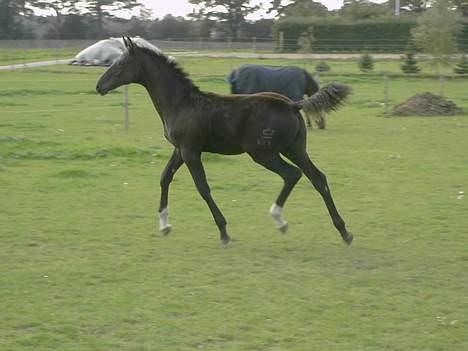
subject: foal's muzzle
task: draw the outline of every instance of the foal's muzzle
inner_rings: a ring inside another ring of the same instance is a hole
[[[107,93],[107,91],[103,89],[102,88],[99,84],[96,87],[96,89],[97,93],[98,93],[103,96],[104,95],[108,94]]]

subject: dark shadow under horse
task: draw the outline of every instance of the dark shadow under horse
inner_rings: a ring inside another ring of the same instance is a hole
[[[202,91],[188,78],[186,74],[174,61],[149,43],[134,43],[128,38],[124,38],[127,51],[102,75],[97,84],[96,91],[102,95],[124,84],[137,83],[146,88],[163,123],[165,136],[174,147],[172,155],[162,173],[160,182],[161,192],[159,212],[160,230],[166,234],[172,229],[168,221],[168,198],[169,186],[175,174],[182,164],[186,164],[200,194],[207,204],[219,230],[221,240],[226,243],[230,240],[226,227],[227,222],[212,197],[201,160],[201,152],[209,152],[228,155],[240,154],[246,152],[257,163],[281,176],[284,181],[281,191],[270,211],[279,230],[284,233],[288,226],[282,215],[284,205],[291,191],[300,178],[303,172],[323,198],[334,225],[348,245],[352,242],[353,236],[346,228],[345,223],[336,208],[325,176],[311,161],[306,151],[306,127],[299,111],[305,107],[320,111],[329,111],[338,107],[350,92],[349,87],[337,83],[328,85],[309,98],[296,103],[281,95],[273,93],[262,93],[251,95],[220,95]],[[282,156],[290,160],[295,166],[285,161]]]

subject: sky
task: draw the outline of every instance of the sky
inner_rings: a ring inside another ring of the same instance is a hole
[[[190,4],[188,0],[140,0],[140,2],[144,4],[153,11],[153,16],[159,18],[163,18],[167,14],[171,14],[175,16],[185,16],[193,11],[194,6]],[[341,7],[343,3],[343,0],[317,0],[326,6],[330,10],[337,9]],[[259,17],[259,14],[253,18],[248,19],[255,19]],[[269,3],[269,1],[264,0],[263,3]],[[285,4],[289,1],[284,1]]]

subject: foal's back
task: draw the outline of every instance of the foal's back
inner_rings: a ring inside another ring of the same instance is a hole
[[[296,107],[287,97],[274,93],[260,93],[251,95],[237,95],[213,96],[213,103],[210,110],[207,109],[201,117],[207,119],[206,125],[208,126],[204,151],[226,154],[237,154],[245,152],[251,153],[255,150],[262,150],[270,152],[280,152],[292,143],[298,132],[302,120]]]

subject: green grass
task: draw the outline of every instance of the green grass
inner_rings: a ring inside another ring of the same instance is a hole
[[[83,49],[75,48],[57,49],[35,48],[0,48],[0,66],[3,65],[17,64],[40,61],[47,61],[52,60],[65,59],[73,57]]]
[[[351,248],[345,248],[333,227],[321,199],[305,179],[300,180],[284,210],[291,229],[284,236],[277,233],[267,211],[280,189],[281,180],[243,156],[205,155],[205,167],[214,196],[229,221],[228,228],[235,241],[227,246],[220,244],[216,228],[185,167],[176,176],[170,195],[170,220],[175,230],[167,237],[161,237],[157,230],[156,210],[159,199],[159,175],[172,150],[164,139],[161,123],[142,87],[130,85],[130,130],[123,129],[122,90],[101,98],[92,91],[103,68],[57,67],[0,73],[0,299],[1,305],[0,350],[94,350],[435,350],[467,350],[468,212],[468,116],[384,118],[385,108],[374,103],[383,99],[383,84],[378,76],[347,75],[345,70],[323,76],[323,81],[340,80],[351,85],[354,93],[348,105],[328,118],[328,130],[309,132],[308,148],[313,159],[327,175],[337,205],[356,239]],[[224,93],[229,90],[223,78],[238,61],[183,58],[181,63],[203,89]],[[394,77],[389,86],[391,104],[396,104],[420,91],[438,92],[437,79]],[[466,81],[457,79],[446,82],[446,96],[467,110]],[[284,62],[260,60],[268,64]]]

